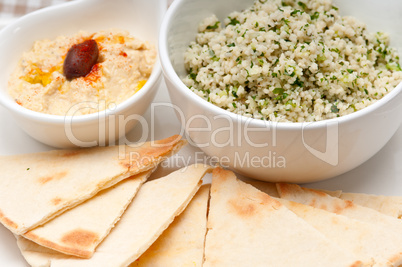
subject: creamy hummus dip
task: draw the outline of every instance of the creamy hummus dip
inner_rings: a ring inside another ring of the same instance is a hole
[[[145,84],[151,73],[156,59],[156,49],[151,45],[131,36],[127,32],[118,30],[111,30],[94,33],[82,32],[70,37],[60,36],[53,40],[43,40],[35,42],[31,50],[24,53],[17,68],[11,76],[9,82],[9,92],[18,104],[28,109],[42,113],[58,115],[82,115],[92,113],[111,108],[127,99],[137,92]],[[95,40],[98,46],[99,54],[97,62],[86,76],[67,80],[63,73],[63,63],[68,51],[72,46],[91,39]]]

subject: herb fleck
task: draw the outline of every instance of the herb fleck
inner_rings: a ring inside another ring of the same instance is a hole
[[[334,113],[338,113],[339,111],[338,107],[334,104],[331,106],[331,112]]]
[[[219,27],[220,21],[218,21],[213,25],[209,25],[205,28],[209,30],[217,29]]]
[[[240,24],[240,22],[235,18],[227,17],[231,20],[230,21],[228,25],[233,25]]]
[[[315,20],[319,18],[319,12],[315,12],[314,14],[310,16],[311,20]]]
[[[295,10],[291,12],[290,15],[292,16],[296,16],[298,12],[300,14],[301,14],[304,12],[300,10]]]
[[[305,3],[299,1],[297,4],[302,8],[305,10],[307,7]]]

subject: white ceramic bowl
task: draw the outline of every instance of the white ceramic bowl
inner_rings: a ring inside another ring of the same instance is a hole
[[[9,95],[7,91],[7,82],[10,74],[15,68],[23,52],[29,50],[32,46],[34,41],[47,38],[52,39],[60,35],[72,35],[83,29],[92,32],[114,28],[126,30],[134,36],[147,41],[157,46],[158,33],[162,18],[166,10],[167,5],[165,0],[118,0],[114,1],[104,0],[80,0],[40,10],[24,16],[1,30],[0,35],[0,102],[10,113],[15,119],[21,128],[34,138],[48,145],[56,147],[91,146],[112,143],[132,129],[138,120],[137,115],[141,116],[148,108],[156,93],[161,80],[161,71],[159,61],[155,65],[153,71],[148,81],[140,91],[127,100],[120,104],[114,109],[92,114],[72,117],[68,117],[43,114],[26,109],[18,105]]]
[[[393,91],[376,103],[362,110],[340,118],[311,123],[279,123],[265,122],[236,115],[230,112],[217,107],[194,94],[179,79],[186,76],[183,57],[186,48],[195,37],[199,22],[213,13],[222,21],[233,10],[241,10],[251,5],[252,1],[223,0],[219,1],[213,0],[192,1],[188,0],[176,0],[169,9],[162,24],[159,40],[160,59],[166,82],[172,102],[176,107],[177,114],[190,140],[215,160],[220,160],[221,164],[249,177],[267,181],[308,182],[320,180],[336,176],[351,170],[366,161],[381,149],[393,135],[402,122],[402,84],[398,85]],[[378,23],[369,18],[374,17],[381,20],[381,15],[372,16],[364,10],[364,1],[356,0],[361,5],[353,5],[362,19],[375,27]],[[391,21],[385,30],[391,32],[391,38],[394,33],[401,33],[398,23],[390,18],[384,20]],[[394,15],[398,18],[395,5],[402,5],[396,1],[388,1],[393,7],[383,4],[390,12],[383,12],[385,17]],[[347,9],[345,13],[354,14],[347,1],[333,1],[342,8]],[[370,0],[367,10],[382,13],[369,4],[381,6]]]

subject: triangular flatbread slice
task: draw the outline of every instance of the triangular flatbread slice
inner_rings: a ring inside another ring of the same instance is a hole
[[[331,196],[340,198],[341,199],[351,201],[355,204],[376,210],[381,213],[391,216],[398,219],[402,219],[402,196],[389,196],[359,193],[342,192],[342,190],[330,191],[332,190],[321,190],[323,189],[319,190]]]
[[[64,211],[77,205],[90,198],[103,189],[110,187],[124,179],[136,174],[152,169],[167,156],[175,152],[186,143],[180,140],[180,136],[172,136],[172,137],[158,141],[144,143],[139,145],[105,147],[71,150],[60,150],[31,154],[0,157],[0,222],[16,234],[22,234],[48,221]]]
[[[280,197],[278,192],[277,189],[276,183],[259,181],[248,179],[245,180],[245,182],[252,185],[272,197],[278,198]],[[322,191],[332,196],[336,197],[340,197],[342,193],[342,191],[341,190],[331,191],[324,190],[320,190],[318,191]]]
[[[402,227],[401,221],[397,219],[379,212],[373,209],[355,204],[351,201],[330,196],[322,191],[301,187],[296,184],[278,183],[277,187],[280,197],[285,199],[325,210],[352,218],[357,220],[379,224],[389,229],[393,229],[397,232],[401,231]]]
[[[344,200],[348,200],[353,202],[353,203],[373,209],[374,209],[384,214],[400,219],[402,218],[402,196],[392,196],[376,195],[360,193],[341,193],[338,197]]]
[[[305,266],[337,266],[360,266],[361,262],[356,258],[333,243],[322,234],[306,222],[297,216],[278,201],[258,190],[252,186],[238,180],[232,172],[217,168],[213,173],[211,192],[210,208],[208,218],[208,230],[206,239],[204,267],[232,266],[300,266],[301,262]]]
[[[210,185],[203,185],[194,197],[181,215],[176,218],[173,222],[148,250],[137,260],[129,266],[132,267],[167,267],[186,266],[201,267],[203,262],[204,248],[207,219],[207,210],[209,195]]]
[[[174,172],[163,178],[158,179],[145,183],[140,189],[133,201],[126,210],[120,220],[105,239],[97,248],[91,259],[82,259],[75,257],[62,254],[40,246],[22,237],[18,237],[18,244],[23,256],[31,266],[73,267],[112,267],[127,266],[141,256],[163,232],[175,218],[178,215],[184,210],[201,185],[201,179],[206,172],[210,171],[210,167],[201,165],[193,165]]]
[[[134,197],[140,187],[153,172],[150,170],[126,179],[114,186],[102,191],[92,198],[77,206],[63,213],[45,224],[27,232],[23,236],[41,245],[63,253],[85,258],[90,258],[99,244],[107,235],[121,216]]]
[[[402,262],[402,232],[396,233],[376,224],[360,221],[320,209],[283,199],[277,199],[293,212],[342,248],[352,253],[357,257],[370,266],[399,266]]]
[[[333,191],[320,189],[315,189],[313,190],[320,191],[321,191],[333,197],[335,197],[339,198],[342,194],[342,190],[337,190]]]

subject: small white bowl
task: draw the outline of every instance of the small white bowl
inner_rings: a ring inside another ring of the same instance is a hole
[[[158,33],[162,19],[167,7],[166,0],[118,0],[114,1],[104,0],[79,0],[47,8],[28,14],[2,29],[0,33],[0,103],[6,108],[15,119],[19,126],[31,136],[39,141],[51,146],[63,148],[78,146],[92,146],[112,143],[132,129],[139,118],[148,108],[156,93],[161,81],[161,69],[158,61],[155,65],[153,71],[144,87],[131,97],[112,110],[107,110],[92,114],[72,117],[43,114],[26,109],[17,104],[9,95],[7,85],[10,74],[16,67],[18,62],[24,51],[28,51],[36,40],[51,39],[61,35],[72,35],[81,30],[92,32],[116,28],[129,31],[133,36],[150,42],[157,47]]]
[[[281,181],[301,183],[316,181],[340,175],[358,166],[370,158],[384,146],[400,126],[402,119],[402,84],[398,85],[395,89],[379,101],[364,109],[340,118],[311,123],[276,123],[246,118],[221,109],[199,97],[188,89],[180,79],[187,75],[184,65],[184,53],[190,42],[195,39],[199,22],[209,15],[216,14],[221,21],[232,11],[241,10],[251,5],[253,0],[244,1],[230,0],[202,0],[197,1],[183,0],[176,0],[169,9],[163,21],[159,37],[159,50],[161,63],[169,93],[185,131],[190,140],[199,147],[215,161],[220,160],[221,164],[252,178],[269,181]],[[383,30],[400,33],[399,23],[392,22],[396,25]],[[339,1],[344,9],[348,6],[345,1]],[[395,5],[399,4],[395,1],[388,1]],[[346,12],[353,14],[353,9]],[[371,25],[377,24],[372,20]],[[389,16],[389,12],[382,16]],[[359,7],[364,9],[365,4]],[[369,18],[369,14],[364,15]]]

